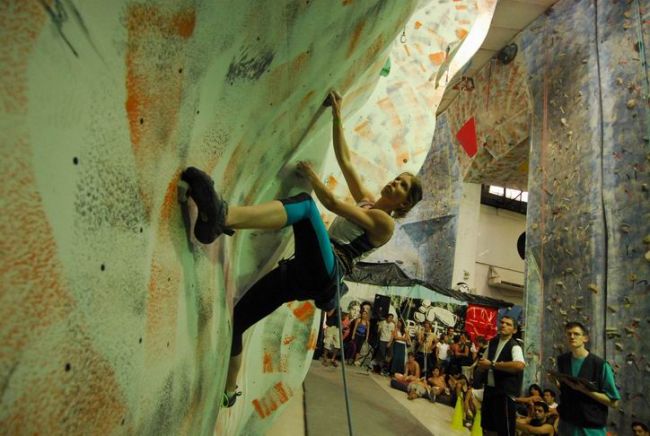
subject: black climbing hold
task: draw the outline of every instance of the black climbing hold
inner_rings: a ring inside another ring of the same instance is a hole
[[[77,165],[79,161],[77,157],[73,157],[73,164],[76,165]]]
[[[144,123],[144,119],[142,118],[141,117],[139,121],[141,125]]]
[[[100,267],[101,271],[105,271],[105,265],[103,264],[102,263]]]
[[[516,43],[512,43],[507,45],[498,53],[497,57],[501,62],[502,64],[506,65],[510,63],[515,58],[518,51],[518,47]]]
[[[181,73],[183,72],[183,68],[179,68],[178,72]]]
[[[140,336],[139,340],[139,343],[142,343],[142,338]]]
[[[65,367],[65,371],[68,372],[71,370],[71,366],[70,363],[66,363]]]

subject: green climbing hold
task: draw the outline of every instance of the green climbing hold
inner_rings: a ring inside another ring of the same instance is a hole
[[[387,60],[384,66],[380,72],[380,76],[386,77],[389,75],[391,67],[391,63],[390,58],[387,58]]]

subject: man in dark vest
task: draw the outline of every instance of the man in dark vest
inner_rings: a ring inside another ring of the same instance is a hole
[[[516,416],[515,403],[514,398],[520,395],[522,386],[525,363],[522,348],[513,336],[517,329],[516,321],[512,318],[504,315],[500,321],[499,335],[490,341],[488,348],[477,364],[480,369],[487,372],[481,415],[481,425],[485,435],[515,436]]]
[[[592,384],[594,389],[590,389],[584,385],[567,379],[562,379],[560,385],[561,390],[559,412],[560,417],[559,434],[563,436],[583,435],[596,436],[600,435],[605,436],[608,411],[608,407],[617,407],[620,395],[616,387],[612,368],[605,360],[589,352],[585,347],[588,340],[588,332],[585,326],[578,322],[568,322],[565,327],[565,332],[570,352],[560,355],[557,359],[558,372],[588,380]]]

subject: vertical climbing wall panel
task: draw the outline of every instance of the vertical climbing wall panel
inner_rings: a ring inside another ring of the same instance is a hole
[[[530,380],[544,380],[544,370],[553,369],[555,357],[565,348],[563,325],[568,319],[583,322],[591,330],[589,348],[612,363],[623,399],[620,411],[609,411],[610,429],[626,432],[633,419],[648,420],[649,402],[643,390],[648,384],[648,343],[642,339],[647,335],[650,309],[647,300],[650,265],[644,257],[649,247],[644,241],[649,229],[650,207],[648,200],[648,131],[649,125],[646,53],[640,51],[639,38],[647,38],[648,27],[638,15],[639,1],[626,2],[559,2],[547,16],[539,19],[524,32],[520,41],[529,70],[534,107],[529,185],[527,310],[529,323],[538,319],[542,327],[538,336],[533,333],[528,344],[540,363]]]
[[[563,327],[568,320],[582,321],[591,330],[589,347],[594,353],[606,357],[614,369],[623,400],[620,411],[609,411],[610,429],[625,432],[634,419],[649,420],[650,402],[644,390],[649,383],[648,346],[648,300],[650,273],[650,197],[649,186],[650,127],[648,69],[648,3],[634,0],[626,2],[561,1],[531,24],[514,41],[520,48],[516,59],[508,65],[490,63],[474,77],[475,91],[460,95],[438,121],[446,120],[451,133],[445,137],[437,130],[432,148],[443,151],[447,140],[453,141],[459,157],[460,177],[468,181],[489,183],[494,174],[505,178],[515,187],[526,169],[522,164],[520,148],[529,146],[526,281],[526,381],[548,383],[544,372],[555,367],[555,357],[566,350]],[[454,136],[471,116],[476,118],[479,152],[473,157],[467,155]]]

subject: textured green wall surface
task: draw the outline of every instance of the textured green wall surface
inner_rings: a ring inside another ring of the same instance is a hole
[[[110,434],[212,434],[262,434],[303,380],[314,345],[318,313],[309,301],[286,304],[248,333],[240,384],[245,393],[234,409],[218,413],[230,349],[232,304],[287,250],[288,232],[241,232],[208,246],[199,245],[188,232],[187,218],[178,206],[176,188],[179,172],[190,164],[204,169],[215,178],[216,187],[231,204],[251,204],[304,190],[292,170],[297,159],[311,159],[321,168],[329,147],[328,116],[320,104],[330,88],[344,92],[346,111],[361,114],[372,93],[385,92],[380,104],[359,117],[378,121],[372,135],[398,138],[382,120],[395,119],[392,107],[401,108],[400,134],[408,133],[408,143],[366,141],[364,147],[351,140],[358,155],[386,150],[388,163],[364,164],[368,174],[386,176],[386,171],[418,170],[428,149],[434,123],[420,133],[416,129],[432,120],[435,97],[429,77],[436,72],[447,44],[464,39],[479,11],[475,1],[448,2],[414,21],[409,21],[419,2],[374,0],[241,2],[237,1],[0,1],[0,272],[0,432],[7,434]],[[424,74],[415,85],[401,86],[398,72],[411,70]],[[391,50],[404,53],[394,56],[390,76],[379,78]],[[403,30],[412,41],[393,42]]]

